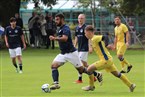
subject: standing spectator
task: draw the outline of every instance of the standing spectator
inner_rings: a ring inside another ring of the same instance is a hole
[[[12,62],[15,67],[17,72],[18,72],[18,67],[16,62],[16,58],[18,59],[19,67],[20,70],[19,73],[22,73],[22,56],[21,47],[21,43],[23,43],[23,47],[25,50],[26,46],[23,33],[22,29],[18,26],[16,26],[16,20],[13,16],[11,19],[10,17],[10,26],[6,27],[5,34],[5,41],[6,45],[9,49],[9,53],[12,60]]]
[[[30,34],[30,43],[33,48],[34,46],[35,38],[34,35],[32,27],[33,29],[33,23],[35,22],[32,21],[35,16],[36,16],[36,12],[32,12],[32,17],[29,18],[28,22],[28,26]]]
[[[15,15],[16,21],[16,25],[21,27],[22,29],[23,27],[23,20],[20,18],[19,13],[16,13]]]
[[[34,19],[36,20],[35,21],[33,25],[33,31],[35,38],[35,47],[40,48],[41,35],[40,24],[39,17],[38,17]]]
[[[41,15],[40,21],[41,27],[42,38],[42,42],[44,42],[41,44],[46,45],[46,41],[47,37],[45,26],[46,25],[46,21],[44,15]]]
[[[55,40],[51,40],[50,42],[49,36],[52,35],[53,37],[56,32],[56,28],[57,28],[54,21],[53,20],[51,16],[50,17],[46,17],[46,28],[47,38],[48,36],[47,40],[47,44],[46,48],[49,48],[51,45],[52,50],[53,49],[55,48],[54,41]]]

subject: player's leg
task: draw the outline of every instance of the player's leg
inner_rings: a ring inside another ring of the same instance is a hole
[[[18,60],[19,68],[20,69],[19,73],[22,73],[23,69],[22,60],[22,52],[20,47],[19,47],[15,49],[16,55]]]
[[[59,81],[59,73],[58,68],[64,64],[65,62],[65,58],[64,60],[65,56],[64,58],[65,55],[60,54],[56,56],[51,65],[52,74],[53,82],[53,83],[50,88],[53,90],[58,89],[60,88]]]
[[[9,49],[9,53],[12,61],[13,66],[16,68],[16,72],[18,73],[18,67],[16,61],[16,54],[14,49]]]
[[[132,66],[124,57],[124,55],[126,51],[127,47],[126,49],[126,45],[122,45],[118,47],[117,54],[118,58],[120,61],[122,68],[121,73],[126,73],[125,66],[126,64],[128,68],[127,67],[127,72],[129,72],[131,70]]]
[[[82,51],[78,52],[79,57],[84,67],[88,67],[87,61],[88,53],[89,52],[80,52]],[[78,80],[75,81],[75,83],[83,83],[82,78],[82,73],[78,72]]]
[[[129,88],[131,93],[132,91],[133,93],[134,88],[135,90],[136,85],[132,83],[131,82],[125,75],[119,72],[118,71],[114,64],[110,67],[110,69],[111,73],[116,77],[121,79],[125,85],[126,84]]]
[[[86,71],[88,74],[93,74],[93,71],[97,70],[101,70],[105,68],[106,67],[104,63],[105,62],[99,61],[96,62],[91,65],[89,65]],[[90,83],[89,86],[82,87],[83,90],[88,91],[96,89],[95,88],[95,86],[90,86]],[[100,85],[102,85],[103,81],[103,80],[102,76],[99,76],[100,81],[101,79]],[[98,73],[98,72],[97,71],[97,73]]]

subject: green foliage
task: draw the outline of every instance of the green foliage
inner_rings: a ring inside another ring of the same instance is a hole
[[[145,10],[144,12],[145,9],[144,4],[145,6],[145,1],[143,0],[117,0],[117,3],[116,0],[103,0],[103,6],[110,10],[111,11],[117,14],[118,13],[117,8],[125,15],[138,15],[145,14]]]

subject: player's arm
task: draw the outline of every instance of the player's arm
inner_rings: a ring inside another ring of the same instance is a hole
[[[78,40],[77,36],[75,36],[74,45],[74,47],[76,47],[78,42]]]
[[[26,49],[26,43],[25,42],[24,35],[22,33],[21,38],[23,45],[23,49]]]
[[[89,40],[89,53],[92,53],[93,51],[92,42],[89,38],[88,42]]]
[[[7,27],[4,33],[4,37],[6,46],[7,47],[9,48],[8,39],[8,33],[7,35],[8,32]]]
[[[61,36],[63,37],[59,37],[49,36],[50,40],[54,40],[58,41],[65,42],[68,40],[68,36],[66,35]]]
[[[4,40],[5,38],[6,47],[8,47],[9,49],[8,39],[6,34],[5,33]]]
[[[115,36],[114,41],[114,45],[113,49],[115,50],[116,49],[117,41],[117,36]]]
[[[127,31],[126,34],[126,43],[127,47],[129,47],[130,37],[129,31]]]

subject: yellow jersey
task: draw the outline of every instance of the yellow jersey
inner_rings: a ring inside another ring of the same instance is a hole
[[[98,55],[100,60],[107,60],[112,59],[112,57],[109,52],[107,48],[106,49],[104,41],[102,41],[102,37],[104,36],[101,35],[94,35],[92,39],[91,38],[92,44],[92,46],[94,50],[97,54]]]
[[[128,30],[127,26],[125,24],[121,23],[120,26],[117,26],[114,28],[115,32],[115,36],[117,36],[117,43],[126,43],[126,33]]]

